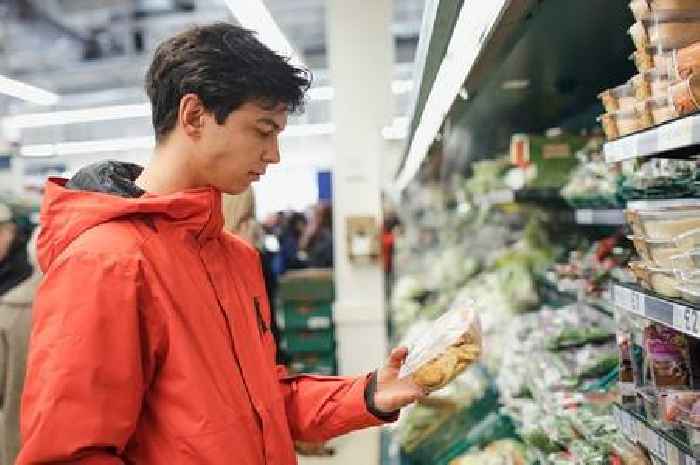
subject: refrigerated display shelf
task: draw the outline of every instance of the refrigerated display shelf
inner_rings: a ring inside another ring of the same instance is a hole
[[[695,459],[687,446],[679,439],[650,425],[643,416],[632,409],[623,406],[619,404],[615,404],[613,412],[617,425],[624,436],[631,441],[641,445],[646,448],[649,452],[668,465],[700,465],[700,461]]]
[[[696,338],[700,338],[700,307],[686,302],[662,297],[654,294],[634,284],[614,284],[612,299],[614,305],[619,309],[665,325]]]
[[[643,131],[606,143],[604,147],[605,158],[607,162],[612,163],[636,158],[653,157],[683,158],[698,154],[700,150],[700,113],[674,120],[659,126]]]

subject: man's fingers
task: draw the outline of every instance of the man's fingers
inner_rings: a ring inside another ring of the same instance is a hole
[[[402,365],[404,361],[408,354],[408,349],[404,347],[394,348],[391,353],[389,359],[388,366],[392,368],[399,369]]]

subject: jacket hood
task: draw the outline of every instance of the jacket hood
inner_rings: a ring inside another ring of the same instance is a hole
[[[155,195],[146,193],[133,183],[143,169],[137,165],[106,160],[81,169],[72,179],[50,178],[47,183],[40,218],[41,230],[38,240],[38,258],[41,269],[45,272],[56,258],[77,238],[86,230],[111,221],[138,217],[144,219],[169,221],[174,226],[186,229],[202,241],[215,237],[222,232],[223,218],[221,207],[221,193],[213,188],[198,188],[166,195]]]

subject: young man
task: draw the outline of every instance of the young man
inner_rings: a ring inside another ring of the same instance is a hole
[[[261,44],[250,32],[224,23],[190,29],[162,43],[145,78],[158,145],[147,168],[110,161],[85,168],[69,181],[56,179],[49,181],[42,211],[39,259],[46,276],[37,298],[22,413],[23,446],[17,464],[125,464],[290,465],[296,463],[292,440],[319,441],[395,419],[399,409],[424,395],[412,382],[397,377],[406,350],[393,350],[386,367],[360,378],[300,376],[291,379],[275,362],[275,348],[269,328],[271,318],[257,254],[241,240],[222,231],[221,193],[238,194],[263,175],[268,165],[279,162],[278,137],[287,122],[287,113],[299,107],[310,81],[306,71],[294,67]]]

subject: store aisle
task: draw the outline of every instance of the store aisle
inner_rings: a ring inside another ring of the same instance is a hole
[[[378,465],[380,456],[380,446],[379,429],[374,428],[369,430],[359,431],[333,441],[330,443],[336,449],[336,454],[332,457],[325,457],[321,458],[311,457],[299,457],[299,465]],[[361,464],[358,460],[358,457],[363,457]],[[376,457],[376,461],[371,461],[371,457]],[[365,457],[370,457],[369,461],[365,461]]]

